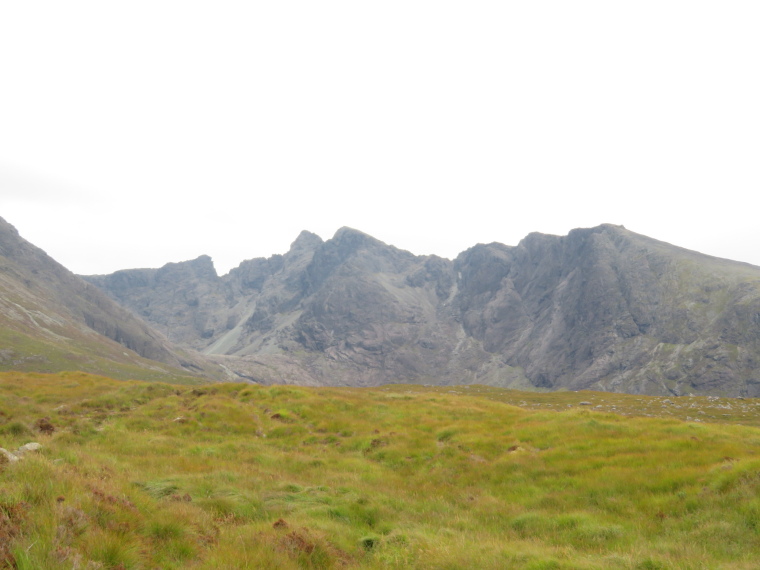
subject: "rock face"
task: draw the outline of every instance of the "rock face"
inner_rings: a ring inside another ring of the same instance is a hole
[[[452,261],[434,256],[416,256],[383,243],[356,230],[342,227],[330,241],[304,231],[286,254],[246,261],[227,275],[218,277],[208,256],[155,269],[120,271],[110,275],[85,278],[158,328],[174,342],[197,349],[243,377],[262,383],[285,382],[318,385],[373,385],[386,382],[481,383],[515,387],[591,389],[657,394],[706,393],[760,396],[760,374],[754,371],[760,359],[760,268],[691,252],[611,225],[573,231],[568,236],[529,235],[515,248],[496,243],[475,245]]]
[[[758,394],[755,364],[760,348],[760,268],[706,256],[647,238],[614,226],[603,226],[591,229],[577,230],[562,238],[532,234],[505,256],[506,250],[498,246],[477,246],[456,259],[464,280],[469,272],[475,275],[473,288],[462,287],[460,302],[465,330],[483,342],[486,350],[504,355],[509,362],[522,367],[534,386],[549,388],[587,388],[646,393],[719,392]],[[476,256],[489,256],[491,262],[481,263]],[[488,266],[489,275],[477,274]]]
[[[165,337],[106,295],[103,291],[73,274],[42,251],[19,236],[15,228],[0,218],[0,362],[0,369],[27,370],[50,372],[64,370],[81,370],[118,376],[135,377],[139,370],[152,370],[159,377],[167,368],[157,367],[158,361],[174,368],[174,373],[203,373],[221,378],[221,373],[203,359],[171,344]]]

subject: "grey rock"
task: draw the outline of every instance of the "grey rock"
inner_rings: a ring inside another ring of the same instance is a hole
[[[5,463],[13,463],[19,461],[19,457],[16,455],[3,448],[0,448],[0,464]]]
[[[572,230],[566,237],[531,233],[515,247],[496,243],[475,245],[452,260],[431,256],[416,256],[383,243],[357,230],[342,228],[328,241],[304,231],[286,254],[246,261],[227,275],[217,276],[208,257],[150,270],[128,270],[87,279],[145,319],[176,343],[198,350],[246,380],[259,383],[294,383],[312,385],[372,385],[399,381],[449,385],[479,383],[519,388],[588,389],[673,396],[686,393],[760,397],[760,382],[753,376],[760,360],[760,267],[706,256],[607,224],[594,228]]]
[[[30,442],[19,447],[15,453],[16,456],[20,458],[26,454],[30,452],[34,452],[39,451],[42,447],[42,445],[36,442]]]

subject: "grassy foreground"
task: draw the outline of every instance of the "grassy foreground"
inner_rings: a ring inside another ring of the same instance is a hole
[[[233,384],[192,387],[117,381],[80,373],[40,374],[0,373],[0,446],[11,451],[32,440],[44,445],[18,462],[0,464],[0,567],[27,569],[171,568],[315,568],[736,569],[757,568],[760,554],[760,429],[721,414],[726,423],[691,422],[650,412],[688,407],[688,400],[674,404],[628,396],[628,417],[578,402],[604,396],[597,394],[522,394],[503,391],[503,397],[526,398],[523,408],[503,403],[493,389],[390,386],[375,389],[268,387]],[[35,422],[46,416],[57,430],[47,435],[37,432]],[[747,423],[754,423],[755,400],[745,400]]]

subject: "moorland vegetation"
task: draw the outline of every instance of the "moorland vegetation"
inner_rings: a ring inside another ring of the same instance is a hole
[[[26,569],[318,568],[751,569],[760,557],[760,430],[755,426],[757,401],[748,399],[720,402],[705,398],[661,398],[581,392],[529,394],[476,386],[457,388],[394,385],[375,388],[315,388],[227,384],[188,386],[114,380],[76,372],[54,374],[0,373],[0,446],[11,452],[32,441],[43,447],[0,466],[0,567]],[[701,421],[686,420],[702,410]]]

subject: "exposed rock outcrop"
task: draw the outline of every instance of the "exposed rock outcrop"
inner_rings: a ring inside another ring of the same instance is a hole
[[[452,260],[412,254],[387,245],[357,230],[342,228],[329,241],[304,231],[286,254],[246,261],[227,275],[219,278],[206,257],[153,270],[124,270],[111,275],[85,278],[156,326],[173,341],[200,350],[250,381],[310,384],[365,385],[402,381],[454,384],[475,382],[517,387],[593,389],[659,394],[704,393],[760,396],[760,376],[754,371],[760,359],[760,268],[696,253],[636,234],[618,226],[606,225],[573,231],[566,236],[531,234],[515,247],[495,243],[476,245]]]

